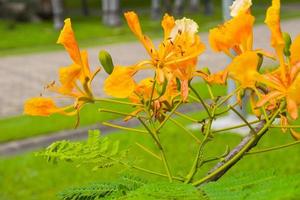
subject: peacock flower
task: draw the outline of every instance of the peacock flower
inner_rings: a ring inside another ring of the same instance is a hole
[[[59,68],[59,80],[60,84],[58,85],[54,82],[51,83],[45,88],[56,93],[60,95],[68,97],[74,99],[74,105],[59,108],[52,99],[43,97],[38,97],[30,99],[25,102],[24,110],[25,114],[32,115],[36,115],[47,116],[53,113],[60,113],[68,115],[76,114],[83,105],[88,102],[93,102],[93,96],[91,88],[91,83],[95,76],[99,72],[99,68],[95,73],[91,73],[89,66],[88,60],[88,56],[86,51],[80,51],[72,28],[70,19],[66,19],[65,24],[63,28],[57,41],[57,43],[63,45],[71,58],[73,62],[70,66]]]
[[[162,85],[168,77],[170,77],[169,73],[181,80],[182,82],[186,82],[191,79],[195,70],[198,55],[202,53],[205,47],[201,41],[199,36],[197,33],[198,29],[198,25],[192,20],[185,18],[175,21],[173,17],[166,14],[163,18],[161,25],[162,25],[164,32],[164,40],[155,48],[152,42],[142,31],[137,14],[133,12],[125,12],[125,17],[129,27],[136,37],[138,38],[145,48],[150,57],[150,59],[143,61],[132,67],[126,68],[122,71],[128,79],[126,82],[130,82],[133,87],[133,75],[139,71],[145,69],[152,69],[155,71],[156,83]],[[118,86],[123,84],[116,83],[121,80],[116,75],[120,76],[120,72],[113,72],[108,79],[104,87],[104,91],[108,94],[115,97],[125,98],[129,96],[133,90],[132,87],[128,87],[127,92],[123,91],[121,96],[118,92],[124,89]],[[113,85],[114,80],[118,80],[113,87],[107,85]],[[134,67],[134,73],[131,72]]]
[[[286,69],[287,69],[285,76],[282,76],[282,72],[280,68],[270,73],[266,74],[262,76],[259,81],[267,86],[270,90],[270,92],[262,98],[258,104],[260,106],[267,104],[269,100],[274,99],[278,101],[285,99],[287,106],[287,111],[293,120],[298,119],[298,108],[300,104],[300,74],[299,76],[300,68],[300,60],[299,56],[300,48],[300,34],[294,41],[290,47],[290,52],[291,56],[287,58],[290,62],[284,63]]]

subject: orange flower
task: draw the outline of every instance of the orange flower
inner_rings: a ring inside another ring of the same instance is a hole
[[[56,106],[53,100],[49,98],[42,98],[44,97],[34,98],[30,99],[25,102],[25,113],[29,115],[37,115],[46,116],[57,112],[70,115],[76,114],[83,105],[88,102],[93,102],[93,96],[91,88],[91,82],[99,71],[99,70],[92,74],[89,68],[87,51],[80,52],[78,45],[76,41],[74,32],[73,32],[70,19],[66,19],[65,24],[61,32],[57,42],[58,44],[62,44],[68,52],[74,63],[69,66],[59,69],[59,79],[60,85],[56,85],[54,81],[45,88],[49,89],[49,90],[62,95],[73,98],[75,102],[74,106],[69,106],[60,108]],[[73,111],[67,112],[71,107],[73,107]],[[77,84],[81,82],[81,87]]]
[[[198,26],[194,21],[185,18],[175,21],[174,18],[166,14],[162,21],[162,26],[164,30],[164,39],[160,44],[156,50],[151,40],[143,34],[140,26],[138,16],[133,12],[126,12],[124,15],[131,30],[141,42],[147,51],[150,57],[150,59],[141,62],[134,66],[135,72],[146,68],[147,69],[151,68],[155,70],[156,78],[156,83],[161,85],[169,75],[171,73],[182,81],[186,82],[192,78],[198,55],[204,51],[204,47],[197,33]],[[116,97],[120,97],[118,94],[119,87],[105,87],[106,93]],[[114,73],[110,75],[110,82],[118,80],[118,79]],[[126,97],[130,95],[128,91],[125,96],[125,94],[120,96]],[[130,73],[132,77],[136,73],[124,72],[126,74]],[[116,86],[120,84],[115,82]],[[133,80],[128,82],[134,82]]]

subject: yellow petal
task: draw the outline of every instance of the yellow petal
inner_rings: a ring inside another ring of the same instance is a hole
[[[213,50],[217,52],[223,51],[224,52],[229,53],[229,49],[236,47],[239,47],[239,45],[244,44],[246,45],[245,48],[250,47],[253,45],[247,43],[252,42],[251,36],[252,38],[252,32],[253,26],[255,19],[251,14],[247,13],[243,13],[226,22],[226,23],[210,30],[209,33],[209,42]],[[244,49],[247,50],[252,50],[250,49]]]
[[[139,39],[144,46],[150,56],[152,56],[152,54],[154,51],[154,46],[152,42],[147,36],[143,35],[140,24],[138,16],[135,12],[129,11],[131,12],[128,12],[124,13],[124,15],[128,25],[131,30]]]
[[[296,63],[300,62],[300,33],[293,42],[290,48],[291,54],[291,63],[292,65],[296,65]]]
[[[24,114],[35,116],[48,116],[56,112],[59,112],[60,109],[55,105],[54,101],[50,98],[38,97],[34,97],[36,98],[32,98],[26,101],[24,105]]]
[[[297,104],[293,99],[289,98],[287,98],[287,110],[290,115],[292,119],[296,120],[298,117],[298,108]]]
[[[71,24],[71,20],[69,18],[64,21],[65,23],[64,27],[63,28],[57,41],[58,44],[62,44],[68,52],[70,56],[75,63],[79,65],[82,65],[81,55],[80,52],[77,42],[75,38],[75,35],[72,28]]]
[[[169,36],[171,31],[175,25],[175,22],[173,17],[168,15],[169,14],[165,14],[161,23],[162,26],[164,30],[164,35],[165,41]]]
[[[81,66],[80,66],[76,64],[73,64],[67,67],[64,67],[59,69],[59,78],[61,85],[60,91],[64,94],[64,93],[68,93],[72,91],[75,86],[76,80],[79,79],[79,78],[81,74]]]
[[[125,98],[130,96],[133,92],[135,88],[135,82],[132,77],[132,76],[135,72],[134,68],[128,67],[115,67],[113,73],[105,80],[104,85],[104,89],[105,93],[111,96],[119,98]]]
[[[232,62],[227,68],[230,77],[239,82],[239,83],[242,87],[247,88],[247,87],[251,88],[255,87],[256,80],[258,75],[257,68],[259,61],[259,57],[256,53],[252,51],[248,51],[234,58]]]
[[[131,11],[129,12],[124,13],[124,15],[129,27],[133,33],[139,37],[143,36],[142,35],[142,32],[138,16],[135,12]]]
[[[283,48],[285,44],[282,34],[280,24],[280,0],[272,0],[272,6],[269,7],[267,11],[265,22],[268,26],[271,31],[271,42],[272,46],[276,49],[281,48]]]

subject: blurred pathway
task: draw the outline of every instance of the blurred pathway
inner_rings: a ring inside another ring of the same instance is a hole
[[[38,96],[43,90],[43,86],[57,78],[57,72],[59,67],[71,64],[71,61],[65,51],[45,53],[27,55],[22,55],[0,58],[0,118],[7,116],[21,114],[23,109],[23,102],[28,98]],[[99,51],[104,49],[111,53],[115,64],[124,65],[130,65],[146,58],[147,58],[145,51],[138,42],[115,44],[96,47],[88,48],[90,64],[92,69],[99,66],[97,55]],[[201,39],[206,44],[207,48],[206,52],[200,56],[199,63],[199,68],[209,66],[212,72],[225,67],[226,65],[226,57],[222,54],[213,54],[208,45],[208,37],[207,33],[201,33]],[[270,34],[265,25],[257,25],[254,30],[255,42],[255,48],[262,48],[270,50]],[[300,18],[282,22],[283,31],[290,33],[293,39],[300,31]],[[99,73],[100,76],[94,82],[97,95],[103,95],[101,84],[106,76],[105,73]],[[139,75],[140,79],[148,74],[144,73]],[[268,60],[268,64],[272,64]]]

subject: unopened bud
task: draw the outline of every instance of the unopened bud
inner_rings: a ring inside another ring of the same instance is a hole
[[[107,74],[111,74],[113,71],[114,67],[112,59],[110,54],[106,51],[100,51],[98,57],[100,62],[104,69]]]

